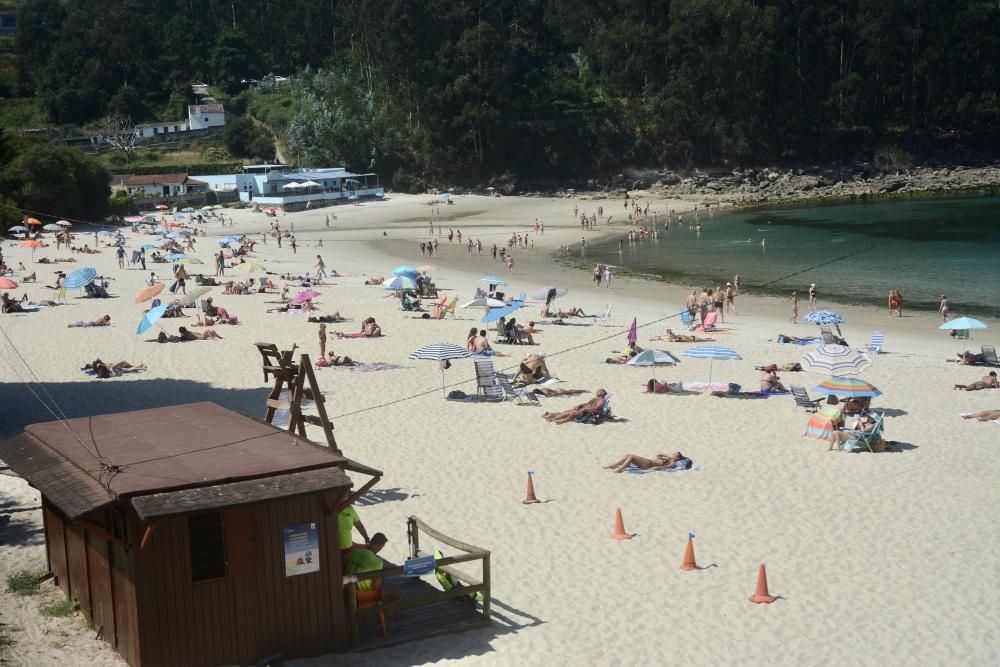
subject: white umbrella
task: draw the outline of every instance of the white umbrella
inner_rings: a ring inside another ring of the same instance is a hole
[[[833,377],[856,375],[860,373],[871,365],[871,359],[864,354],[846,346],[831,344],[818,346],[819,347],[804,354],[800,362],[803,370],[814,372]]]

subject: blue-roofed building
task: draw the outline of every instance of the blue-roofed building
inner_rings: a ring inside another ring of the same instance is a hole
[[[219,175],[199,175],[198,180],[208,183],[209,189],[217,191],[237,191],[241,201],[253,202],[263,206],[278,206],[291,210],[364,198],[384,196],[384,190],[379,181],[377,174],[371,173],[362,174],[350,172],[341,167],[333,168],[301,169],[279,164],[244,165],[240,173]]]

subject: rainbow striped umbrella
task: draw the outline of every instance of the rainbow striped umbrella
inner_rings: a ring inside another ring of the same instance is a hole
[[[811,390],[815,393],[825,395],[835,395],[839,397],[875,397],[880,396],[882,392],[869,383],[858,378],[837,377],[833,377],[825,380]]]

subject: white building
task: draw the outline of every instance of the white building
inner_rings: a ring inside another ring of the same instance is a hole
[[[216,127],[221,127],[225,125],[225,116],[224,109],[222,104],[212,104],[188,105],[188,120],[187,125],[189,130],[195,130],[206,129]]]
[[[122,183],[128,195],[141,196],[168,197],[174,195],[208,191],[208,185],[203,181],[191,178],[185,173],[170,173],[166,174],[136,175],[127,177]]]
[[[163,134],[184,132],[188,130],[188,124],[184,121],[172,121],[166,122],[147,123],[136,126],[136,134],[138,134],[140,139],[147,139]]]
[[[343,168],[297,169],[278,164],[261,164],[257,165],[245,165],[239,174],[199,175],[198,179],[207,184],[208,190],[221,191],[237,190],[242,201],[271,206],[302,207],[309,205],[334,203],[338,200],[356,200],[362,197],[383,197],[385,192],[375,173],[361,174],[352,173]]]

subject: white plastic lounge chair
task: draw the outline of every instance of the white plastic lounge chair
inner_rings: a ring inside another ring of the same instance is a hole
[[[981,350],[985,364],[991,366],[1000,366],[1000,363],[995,346],[986,346],[981,346]]]
[[[491,400],[502,401],[505,399],[503,388],[497,383],[495,370],[492,358],[474,360],[477,384],[477,395],[481,394],[486,400]]]
[[[612,314],[612,307],[609,303],[599,317],[600,324],[603,326],[612,326],[610,319]]]

